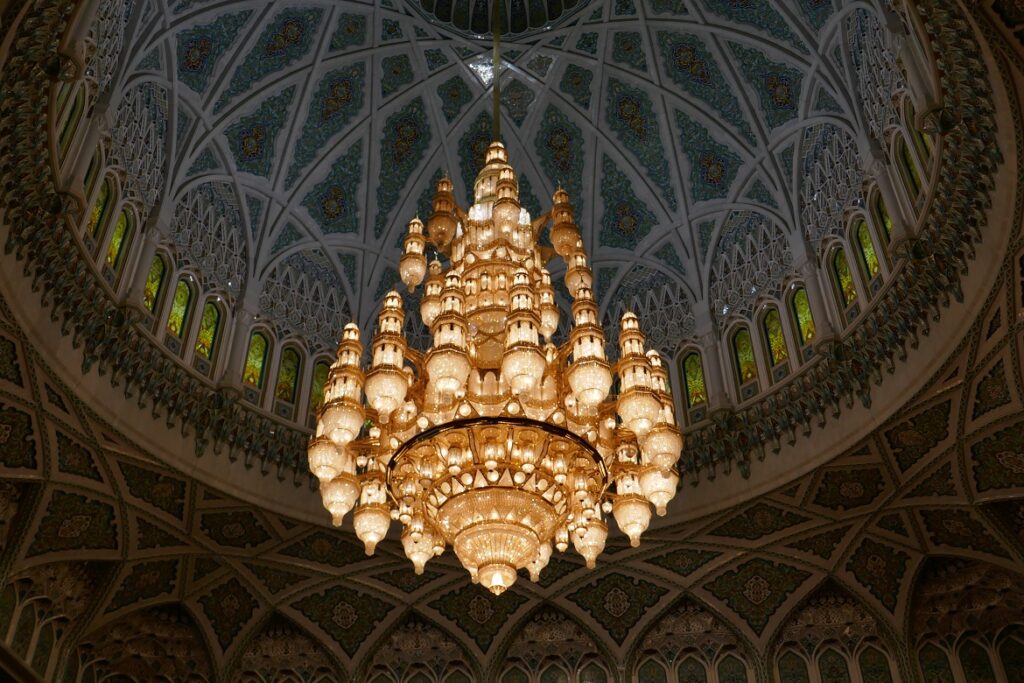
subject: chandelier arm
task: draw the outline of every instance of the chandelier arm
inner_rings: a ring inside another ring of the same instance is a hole
[[[588,454],[595,463],[603,476],[607,479],[608,471],[603,458],[594,446],[578,435],[567,429],[552,424],[523,417],[501,416],[503,417],[475,417],[452,421],[430,427],[409,439],[393,452],[387,464],[389,487],[395,465],[407,452],[421,443],[445,432],[481,426],[500,426],[527,427],[540,430],[547,434],[568,440]]]

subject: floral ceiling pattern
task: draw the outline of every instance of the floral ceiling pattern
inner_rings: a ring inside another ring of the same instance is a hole
[[[739,231],[778,230],[800,256],[807,202],[795,180],[807,132],[819,129],[864,132],[855,49],[887,23],[884,7],[855,9],[838,2],[765,3],[757,9],[725,0],[622,2],[550,4],[544,31],[509,35],[503,56],[503,133],[523,180],[525,205],[535,211],[560,183],[570,190],[600,282],[599,299],[607,303],[637,268],[655,271],[662,285],[686,293],[677,306],[706,308],[714,303],[713,272]],[[392,0],[371,4],[208,2],[142,0],[124,34],[125,46],[110,87],[112,104],[137,83],[158,84],[166,93],[161,150],[169,158],[159,203],[173,206],[198,185],[229,185],[240,210],[246,263],[244,300],[254,301],[282,260],[309,253],[336,271],[324,286],[338,286],[361,324],[372,320],[379,292],[396,283],[397,243],[439,173],[449,173],[464,200],[490,134],[490,49],[483,37],[433,17],[441,8]],[[506,10],[534,25],[534,4],[512,3]],[[764,275],[778,281],[780,274],[769,268]]]

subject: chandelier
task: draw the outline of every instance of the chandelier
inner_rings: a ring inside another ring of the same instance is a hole
[[[674,467],[684,445],[669,395],[668,372],[656,350],[646,351],[637,316],[628,312],[621,319],[618,363],[610,365],[591,285],[593,280],[567,191],[556,190],[551,211],[535,220],[519,204],[517,179],[503,144],[494,141],[474,185],[475,203],[466,212],[456,204],[450,179],[439,180],[427,227],[416,217],[409,224],[400,265],[401,279],[410,291],[425,284],[418,312],[433,337],[426,354],[409,347],[403,333],[405,315],[402,296],[393,290],[384,297],[367,372],[360,366],[364,350],[356,324],[345,326],[325,388],[325,400],[307,458],[335,527],[353,507],[353,527],[370,555],[396,519],[402,524],[401,542],[417,573],[449,544],[473,580],[500,595],[525,567],[535,582],[555,549],[563,553],[571,544],[591,569],[606,543],[608,512],[635,547],[649,524],[653,506],[662,516],[679,483]],[[561,318],[547,265],[556,254],[566,262],[565,285],[573,297],[571,330],[562,346],[551,343]],[[539,245],[539,236],[550,221],[550,246]],[[445,261],[426,259],[428,241]]]

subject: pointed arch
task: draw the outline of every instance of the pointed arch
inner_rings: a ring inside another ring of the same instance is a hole
[[[265,681],[307,681],[311,683],[326,683],[330,681],[349,680],[347,671],[331,652],[329,647],[293,621],[276,611],[253,634],[244,650],[240,652],[235,665],[234,677],[225,678],[242,683],[261,683]]]
[[[448,629],[417,611],[410,609],[394,621],[377,639],[376,646],[366,654],[356,672],[353,680],[373,680],[381,673],[396,681],[406,682],[421,672],[429,683],[445,683],[445,676],[454,671],[461,670],[469,674],[473,680],[481,680],[477,662],[470,654],[465,644]],[[410,642],[420,643],[428,650],[417,648],[412,650],[406,645]]]

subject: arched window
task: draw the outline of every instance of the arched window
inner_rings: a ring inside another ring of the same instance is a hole
[[[326,361],[317,361],[314,366],[311,381],[309,404],[309,412],[310,418],[315,420],[317,414],[324,403],[325,393],[325,387],[330,367]]]
[[[924,679],[930,683],[954,683],[954,678],[947,655],[934,644],[929,643],[922,648],[919,653],[919,662]]]
[[[749,330],[745,327],[741,327],[733,334],[733,351],[735,367],[739,383],[743,385],[756,380],[758,376],[753,344]]]
[[[822,683],[850,683],[850,676],[848,666],[846,660],[835,649],[828,649],[821,656],[819,660],[819,670]]]
[[[71,143],[73,140],[83,113],[85,105],[85,95],[84,88],[79,87],[74,97],[73,101],[69,110],[63,121],[60,131],[58,140],[60,153],[62,158],[66,155]]]
[[[83,183],[84,192],[88,195],[91,191],[100,165],[101,153],[98,148],[94,153],[86,170]]]
[[[855,282],[844,250],[840,248],[834,252],[832,259],[832,269],[839,298],[840,303],[843,310],[847,309],[857,301],[857,292]]]
[[[778,661],[779,680],[789,683],[809,683],[809,676],[806,663],[803,658],[791,651],[784,654]]]
[[[1024,671],[1024,643],[1015,637],[1009,637],[1003,642],[999,648],[999,655],[1005,671]]]
[[[90,236],[95,237],[99,234],[100,230],[106,223],[112,202],[113,189],[109,179],[104,179],[99,191],[88,220],[87,227],[87,232]]]
[[[571,683],[568,674],[560,667],[554,664],[550,664],[542,671],[539,681],[541,683]]]
[[[695,350],[685,356],[682,365],[686,390],[687,406],[691,408],[704,404],[708,401],[705,379],[700,355]]]
[[[608,675],[604,668],[595,662],[591,662],[583,668],[578,677],[579,683],[608,683]]]
[[[132,219],[127,209],[122,209],[119,213],[116,223],[114,225],[107,251],[106,260],[106,265],[110,267],[115,273],[119,272],[123,259],[124,254],[127,250],[127,246],[131,238],[132,224]]]
[[[907,144],[905,139],[901,137],[897,142],[896,157],[905,186],[912,203],[916,202],[922,188],[922,184],[920,174],[910,148]]]
[[[689,656],[680,663],[677,669],[677,677],[679,681],[685,681],[688,683],[706,683],[707,679],[707,673],[705,668],[694,656]]]
[[[862,680],[866,683],[892,683],[892,677],[888,657],[875,647],[868,647],[859,656],[858,661]]]
[[[920,159],[927,165],[933,153],[933,142],[930,135],[921,130],[917,125],[916,112],[911,99],[906,97],[905,118],[906,126],[912,133]]]
[[[747,683],[748,679],[747,675],[746,666],[737,657],[730,655],[721,661],[717,667],[719,683]]]
[[[162,295],[167,267],[166,262],[162,256],[156,255],[153,260],[147,275],[143,293],[143,304],[146,310],[151,313],[155,313]]]
[[[518,668],[512,668],[504,673],[501,679],[501,683],[529,683],[529,678],[525,672]]]
[[[263,387],[269,344],[266,336],[260,332],[253,332],[250,338],[243,375],[243,383],[259,389]]]
[[[790,357],[783,328],[781,316],[777,308],[771,307],[763,317],[762,326],[770,363],[774,367],[786,362]]]
[[[894,225],[890,214],[880,193],[876,193],[872,205],[873,212],[877,223],[884,231],[887,242],[891,238]]]
[[[291,347],[284,349],[281,355],[275,392],[276,399],[293,405],[296,400],[301,363],[301,359],[298,351]]]
[[[184,277],[177,281],[166,326],[167,332],[180,340],[186,327],[186,323],[191,313],[193,294],[192,289]]]
[[[985,649],[975,641],[968,641],[960,647],[959,654],[960,662],[964,672],[967,683],[985,683],[996,680],[990,659]]]
[[[802,347],[806,346],[814,340],[816,332],[813,316],[810,306],[807,292],[804,287],[800,287],[794,293],[791,300],[791,306],[796,328],[799,338],[799,342]]]
[[[880,263],[868,225],[865,221],[861,220],[854,225],[854,235],[860,258],[860,264],[868,281],[873,281],[881,272]]]
[[[213,361],[221,323],[221,310],[214,302],[208,301],[204,306],[196,339],[195,350],[196,354],[207,361]]]
[[[668,683],[667,673],[663,667],[656,661],[652,659],[647,659],[639,668],[637,672],[637,679],[638,683]]]

